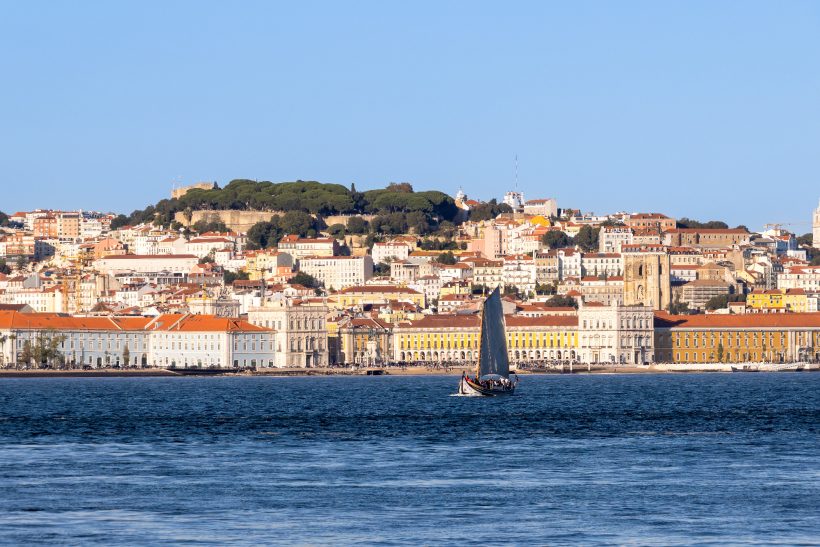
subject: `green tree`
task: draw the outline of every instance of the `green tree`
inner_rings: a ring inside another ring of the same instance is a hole
[[[440,264],[449,265],[453,265],[457,263],[457,259],[454,254],[450,251],[445,251],[447,252],[442,253],[438,256],[437,260]]]
[[[476,222],[494,219],[499,215],[505,213],[511,213],[512,209],[510,206],[504,203],[498,204],[495,198],[488,202],[479,204],[471,208],[469,215],[469,220]]]
[[[50,365],[63,361],[63,357],[60,351],[60,346],[66,339],[66,335],[56,334],[52,332],[39,332],[36,337],[35,343],[31,349],[32,358],[37,366]]]
[[[118,214],[111,222],[110,227],[111,230],[116,230],[120,228],[129,224],[129,218],[122,214]]]
[[[0,226],[7,226],[9,223],[9,218],[7,214],[1,211],[0,212]]]
[[[668,312],[672,315],[679,315],[687,313],[689,311],[689,307],[688,303],[681,302],[679,292],[675,297],[674,301],[670,301],[668,308]]]
[[[122,356],[122,360],[123,366],[127,368],[128,367],[130,366],[130,350],[128,344],[126,343],[123,349]]]
[[[200,234],[208,232],[229,232],[230,230],[226,224],[220,220],[206,220],[202,219],[193,224],[192,229],[196,232]]]
[[[746,298],[746,294],[726,294],[713,297],[708,300],[705,305],[706,309],[712,311],[718,309],[722,309],[727,307],[729,302],[745,302]]]
[[[723,342],[719,342],[717,349],[717,360],[718,362],[722,362],[724,357],[724,347],[722,343]]]
[[[573,240],[575,244],[579,246],[583,251],[587,252],[598,251],[598,246],[599,234],[600,228],[594,228],[588,225],[584,225],[579,231]]]
[[[326,230],[329,235],[334,238],[339,240],[343,240],[346,234],[346,230],[344,225],[340,223],[338,223],[328,226],[327,230]]]
[[[243,271],[235,272],[227,270],[223,272],[223,278],[225,286],[232,285],[234,281],[241,280],[248,280],[249,276],[248,272]]]
[[[320,223],[313,217],[309,214],[302,211],[294,210],[285,213],[281,218],[279,222],[280,228],[285,234],[295,234],[301,236],[313,237],[317,234]]]
[[[556,295],[547,300],[544,305],[548,307],[570,307],[577,308],[578,304],[576,300],[570,296],[562,295]]]
[[[390,274],[390,264],[381,262],[374,265],[374,276],[380,277],[389,276]]]
[[[5,259],[0,259],[0,274],[9,274],[11,273],[11,269],[9,265],[7,263]]]
[[[562,231],[556,230],[551,230],[542,236],[542,243],[551,249],[566,248],[572,246],[572,239]]]
[[[322,285],[317,279],[310,275],[304,272],[299,271],[289,281],[290,284],[296,284],[301,285],[308,288],[318,288]]]
[[[813,233],[807,233],[796,238],[798,245],[803,246],[807,246],[811,247],[813,244]]]
[[[702,222],[684,217],[679,219],[676,224],[678,228],[705,229],[728,229],[728,224],[724,223],[726,222],[712,220],[707,222]]]
[[[23,344],[23,349],[18,355],[18,363],[22,365],[29,365],[33,358],[32,345],[30,340],[25,340]]]
[[[556,283],[546,283],[544,284],[536,284],[535,289],[536,294],[543,295],[555,295],[557,292]]]
[[[347,220],[346,231],[351,234],[366,234],[369,229],[369,223],[360,216],[352,216]]]

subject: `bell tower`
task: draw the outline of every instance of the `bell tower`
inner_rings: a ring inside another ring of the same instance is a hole
[[[814,211],[813,220],[813,247],[820,249],[820,204],[818,204],[818,208]]]

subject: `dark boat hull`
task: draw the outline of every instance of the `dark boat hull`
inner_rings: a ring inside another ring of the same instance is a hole
[[[509,396],[514,394],[515,388],[514,384],[507,388],[498,387],[494,388],[487,388],[465,377],[462,377],[459,388],[459,394],[463,395],[482,396],[492,397],[501,396]]]

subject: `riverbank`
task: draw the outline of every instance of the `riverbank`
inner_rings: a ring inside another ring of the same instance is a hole
[[[268,376],[285,377],[308,376],[358,376],[379,375],[402,376],[460,376],[463,371],[472,372],[472,367],[431,368],[423,366],[410,366],[406,367],[362,368],[262,369],[255,371],[214,373],[221,376]],[[519,376],[538,374],[620,374],[713,373],[724,373],[731,372],[730,366],[723,364],[660,364],[649,366],[622,366],[574,365],[571,371],[568,365],[564,368],[525,370],[515,371]],[[168,369],[149,368],[145,369],[42,370],[0,370],[0,378],[54,378],[77,377],[178,377],[191,375]],[[760,372],[775,372],[779,370],[762,367]],[[818,370],[815,365],[804,370]],[[209,375],[214,375],[213,371],[208,371]]]

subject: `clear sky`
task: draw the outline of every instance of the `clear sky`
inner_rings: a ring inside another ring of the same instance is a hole
[[[250,2],[34,2],[5,0],[0,9],[0,211],[44,207],[130,211],[166,197],[174,183],[240,178],[337,182],[364,190],[398,180],[454,194],[459,187],[478,199],[500,198],[514,184],[514,156],[519,156],[519,186],[527,198],[556,196],[560,206],[599,212],[652,211],[759,227],[764,222],[808,221],[820,195],[820,2],[686,1],[434,2]],[[808,223],[791,227],[800,234],[811,230]]]

